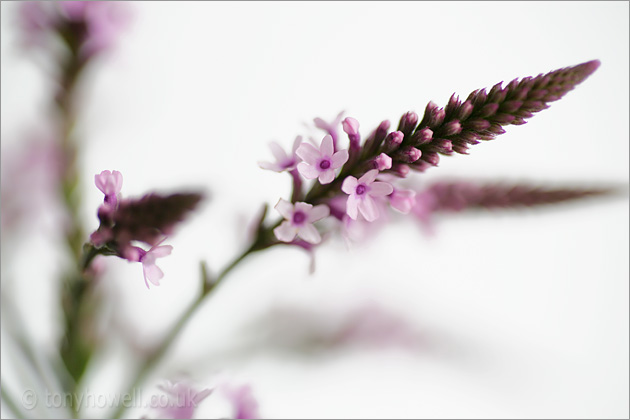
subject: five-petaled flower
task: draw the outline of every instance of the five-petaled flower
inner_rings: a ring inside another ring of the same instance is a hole
[[[328,184],[332,182],[335,177],[335,170],[341,167],[348,160],[349,156],[347,149],[334,152],[333,140],[330,135],[325,135],[321,144],[319,150],[309,143],[303,143],[297,148],[296,154],[304,161],[297,165],[298,170],[305,178],[310,179],[318,178],[321,184]]]
[[[269,147],[277,162],[269,162],[263,161],[257,163],[263,169],[271,170],[277,172],[289,171],[294,169],[298,162],[298,158],[296,155],[296,151],[302,142],[302,136],[297,136],[293,145],[291,155],[288,155],[278,143],[274,142],[269,143]]]
[[[303,240],[312,244],[317,244],[321,242],[321,237],[319,233],[312,223],[328,216],[331,210],[325,205],[314,205],[302,202],[298,202],[294,205],[286,200],[280,199],[274,208],[286,219],[279,226],[274,229],[274,233],[277,239],[283,242],[292,242],[297,235]]]
[[[121,190],[123,181],[122,174],[118,171],[114,170],[114,171],[105,170],[95,176],[95,183],[98,189],[105,194],[104,202],[110,207],[116,207]]]
[[[359,212],[364,216],[367,221],[371,222],[375,220],[379,217],[379,210],[374,198],[383,197],[392,193],[393,189],[392,185],[386,182],[374,181],[379,172],[376,168],[364,174],[361,178],[358,179],[352,176],[348,176],[344,181],[341,188],[343,192],[349,195],[346,206],[346,211],[349,217],[356,220]]]
[[[133,246],[129,246],[124,252],[124,257],[131,262],[141,262],[142,264],[144,277],[147,288],[149,288],[149,282],[157,286],[160,285],[159,280],[163,278],[164,274],[160,268],[156,264],[156,259],[169,255],[172,251],[173,247],[169,245],[162,245],[158,244],[146,251],[141,248]]]

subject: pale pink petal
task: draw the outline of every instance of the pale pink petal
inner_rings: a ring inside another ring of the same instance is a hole
[[[106,194],[106,185],[109,173],[109,171],[103,171],[99,174],[95,174],[95,184],[99,190],[105,194]]]
[[[146,285],[149,287],[147,280],[154,284],[154,285],[159,286],[159,280],[163,278],[164,275],[161,269],[157,265],[153,264],[147,264],[143,263],[143,271]]]
[[[359,210],[364,217],[367,221],[371,222],[378,219],[380,213],[378,207],[375,202],[370,196],[366,196],[358,205]]]
[[[377,177],[379,171],[377,169],[373,169],[364,174],[358,181],[361,183],[367,184],[371,184],[376,178],[376,175]]]
[[[321,204],[323,205],[318,205],[312,208],[308,214],[308,221],[312,223],[313,222],[320,220],[326,217],[330,214],[330,210],[328,206]]]
[[[332,182],[335,178],[335,174],[334,170],[330,169],[320,173],[318,178],[320,183],[324,185],[324,184],[328,184]]]
[[[289,202],[283,199],[279,199],[277,203],[274,208],[286,219],[291,219],[292,216],[294,211],[294,205]]]
[[[339,168],[348,161],[349,156],[348,152],[349,151],[344,149],[337,152],[332,155],[332,161],[331,168],[335,169]]]
[[[296,154],[304,161],[314,166],[321,157],[319,150],[309,143],[303,143],[296,149]]]
[[[349,135],[355,135],[358,133],[359,127],[359,122],[355,119],[351,117],[348,117],[342,121],[342,125],[344,132],[348,134]]]
[[[354,194],[356,187],[358,184],[358,180],[354,177],[352,176],[348,176],[343,182],[342,186],[341,188],[344,193],[349,194]]]
[[[152,248],[149,252],[157,258],[165,257],[166,256],[171,254],[173,247],[169,245],[162,245],[164,246],[159,246]]]
[[[122,188],[123,180],[122,174],[118,171],[114,170],[112,173],[113,178],[114,182],[114,186],[115,192],[116,194],[120,192]]]
[[[273,155],[276,159],[277,162],[281,162],[287,159],[288,157],[286,153],[282,147],[276,142],[271,142],[270,144],[269,142],[269,147]]]
[[[308,179],[314,179],[318,177],[320,173],[320,171],[314,166],[310,164],[305,162],[302,162],[297,165],[298,172],[303,176]]]
[[[356,220],[358,215],[358,208],[360,200],[358,199],[353,195],[349,195],[346,206],[346,212],[351,219]]]
[[[393,188],[391,184],[384,182],[378,182],[378,181],[371,184],[370,183],[370,188],[369,195],[374,196],[385,196],[390,194],[393,192]]]
[[[295,204],[295,212],[300,211],[308,215],[313,207],[313,205],[308,203],[302,202],[298,202],[296,203]]]
[[[282,172],[283,168],[279,165],[277,163],[273,163],[269,162],[259,161],[258,164],[261,169],[270,170],[277,172]]]
[[[298,236],[305,241],[313,244],[317,244],[321,242],[321,237],[319,233],[315,227],[311,224],[306,224],[298,229],[297,232]]]
[[[283,242],[291,242],[295,237],[297,233],[297,229],[288,221],[284,221],[280,226],[274,229],[274,233],[277,239]]]
[[[326,156],[329,157],[333,155],[334,151],[333,140],[331,135],[326,135],[323,139],[320,148],[320,152],[322,156]]]
[[[292,149],[292,154],[295,155],[298,148],[302,143],[302,136],[297,136],[294,141],[294,143]]]

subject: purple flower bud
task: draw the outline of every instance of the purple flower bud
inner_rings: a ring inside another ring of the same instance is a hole
[[[403,149],[396,154],[397,161],[398,160],[405,163],[412,163],[416,161],[421,157],[422,153],[419,149],[411,146],[408,146]]]
[[[374,161],[375,165],[375,169],[379,169],[377,170],[382,171],[389,169],[391,169],[392,165],[392,158],[387,155],[388,154],[382,153],[380,155],[376,157]]]
[[[516,117],[513,115],[504,113],[500,113],[493,116],[493,121],[500,124],[504,125],[512,123]]]
[[[453,144],[452,147],[453,151],[454,151],[459,154],[469,154],[468,150],[468,146],[465,144],[457,143],[459,144]]]
[[[418,146],[428,143],[432,140],[433,132],[430,128],[426,127],[417,131],[412,135],[411,140],[411,144]]]
[[[399,147],[402,142],[404,138],[404,134],[398,130],[394,132],[390,132],[385,139],[384,150],[387,153],[391,151],[395,150]]]
[[[342,121],[342,125],[344,132],[348,135],[350,142],[350,149],[351,151],[360,149],[360,143],[359,122],[355,119],[351,117],[348,117]]]
[[[478,131],[478,132],[482,131],[486,129],[490,126],[490,122],[486,120],[482,119],[468,119],[464,124],[465,128],[468,130]]]
[[[401,117],[398,128],[398,131],[402,132],[406,136],[410,136],[414,129],[415,129],[418,122],[418,115],[414,112],[411,111],[406,113]]]
[[[499,108],[499,104],[495,103],[489,103],[482,107],[480,111],[476,114],[477,117],[482,118],[486,118],[491,116],[494,115]]]
[[[460,107],[455,117],[459,119],[461,121],[466,120],[471,114],[474,108],[471,101],[465,101]]]
[[[513,113],[519,109],[523,104],[523,102],[522,101],[514,100],[509,100],[511,101],[506,101],[501,104],[500,108],[502,112],[507,113]]]
[[[404,178],[409,174],[410,170],[410,169],[409,165],[401,163],[398,163],[393,166],[392,171],[394,174],[402,178]]]
[[[453,150],[451,141],[446,139],[433,139],[433,141],[427,145],[426,144],[425,150],[428,152],[435,152],[445,154],[451,154]]]
[[[456,120],[453,120],[443,125],[441,129],[439,134],[442,136],[446,137],[454,135],[459,133],[463,130],[462,129],[460,122]]]
[[[435,152],[425,152],[421,157],[422,160],[432,165],[433,166],[437,166],[439,162],[439,155]]]

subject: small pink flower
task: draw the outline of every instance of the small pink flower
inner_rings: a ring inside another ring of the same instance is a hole
[[[318,178],[321,184],[327,184],[332,182],[335,177],[335,170],[341,167],[348,160],[349,155],[347,150],[341,150],[335,153],[331,135],[326,135],[323,139],[321,144],[319,150],[309,143],[303,143],[298,147],[296,154],[305,161],[300,163],[297,166],[298,171],[307,179],[313,179]]]
[[[344,181],[341,188],[343,192],[349,195],[346,206],[346,211],[349,217],[356,220],[359,212],[364,216],[367,221],[371,222],[375,220],[379,217],[379,212],[377,204],[374,199],[389,195],[394,191],[391,183],[375,181],[379,171],[375,169],[367,172],[359,179],[349,175]]]
[[[290,242],[294,240],[296,235],[305,241],[312,244],[317,244],[321,242],[321,237],[319,233],[312,223],[328,216],[330,212],[329,208],[325,205],[319,205],[314,207],[310,204],[302,202],[298,202],[294,205],[285,200],[280,199],[274,208],[286,219],[279,227],[274,229],[274,233],[277,239],[284,242]]]
[[[276,163],[268,162],[258,162],[258,165],[263,169],[271,170],[277,172],[289,171],[294,169],[298,162],[298,158],[296,154],[296,151],[302,142],[302,136],[297,136],[293,145],[291,155],[288,155],[277,142],[270,142],[269,147],[276,160]]]
[[[233,406],[233,414],[231,418],[236,419],[258,419],[261,417],[258,410],[258,403],[254,397],[250,385],[243,385],[236,387],[226,387],[224,391]]]
[[[404,214],[408,214],[416,204],[416,195],[415,191],[409,190],[399,189],[395,189],[389,197],[391,207],[403,213]]]
[[[159,398],[159,396],[152,397],[152,407],[158,410],[158,418],[179,419],[191,419],[199,403],[209,396],[213,391],[210,389],[204,389],[200,391],[196,391],[188,384],[184,382],[178,382],[172,383],[168,381],[163,385],[158,385],[158,388],[167,393],[167,399]]]
[[[149,281],[156,286],[160,285],[159,280],[163,278],[164,274],[160,268],[156,264],[156,259],[164,257],[171,254],[173,247],[169,245],[162,245],[158,244],[152,247],[149,251],[145,251],[141,248],[133,246],[128,246],[123,253],[124,258],[132,262],[141,262],[143,267],[143,275],[148,289],[149,287]]]
[[[331,136],[333,141],[333,145],[336,145],[338,137],[337,128],[343,117],[345,111],[341,111],[331,123],[329,123],[318,117],[314,119],[314,122],[316,127],[325,131]]]
[[[118,171],[113,171],[105,170],[95,176],[95,183],[98,189],[105,194],[105,202],[112,207],[116,207],[123,182],[122,174]]]

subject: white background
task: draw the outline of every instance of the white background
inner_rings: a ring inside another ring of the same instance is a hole
[[[197,187],[207,190],[212,198],[170,241],[174,254],[159,262],[166,275],[161,286],[146,290],[139,265],[111,258],[103,290],[113,302],[107,332],[123,324],[134,345],[148,349],[198,291],[198,262],[205,259],[216,272],[245,245],[246,224],[265,201],[271,205],[289,193],[289,176],[260,170],[255,162],[272,158],[266,144],[274,139],[288,148],[297,134],[320,136],[311,126],[314,116],[330,120],[341,110],[359,120],[364,138],[384,118],[395,123],[406,110],[422,113],[429,99],[443,106],[454,91],[464,98],[475,89],[596,59],[603,63],[597,72],[576,89],[522,126],[512,126],[496,140],[473,147],[471,155],[443,158],[439,167],[413,177],[410,185],[421,186],[432,180],[459,177],[564,186],[620,185],[628,191],[628,4],[624,2],[443,2],[318,2],[298,3],[144,2],[131,5],[135,19],[112,51],[96,62],[86,82],[77,134],[84,146],[81,164],[85,190],[84,219],[91,230],[97,226],[95,211],[103,197],[92,184],[94,174],[109,168],[124,173],[124,196]],[[538,210],[466,214],[438,219],[434,237],[428,237],[414,220],[399,218],[369,242],[348,248],[340,238],[333,238],[316,252],[316,274],[308,275],[309,258],[298,250],[279,248],[249,258],[198,313],[165,363],[146,385],[183,373],[208,386],[221,378],[252,385],[264,417],[459,417],[628,418],[628,205],[627,194],[618,199],[596,200]],[[2,3],[2,150],[43,126],[52,86],[40,66],[18,47],[14,13],[16,4]],[[3,293],[11,293],[25,315],[26,330],[42,348],[52,348],[58,335],[55,274],[60,271],[49,242],[37,239],[8,251],[3,240]],[[405,320],[422,338],[420,346],[380,349],[358,346],[300,351],[348,319],[350,311],[370,300]],[[120,343],[100,357],[85,385],[93,392],[115,392],[134,363]],[[213,415],[219,403],[201,405],[199,415]],[[11,359],[3,351],[2,370]]]

